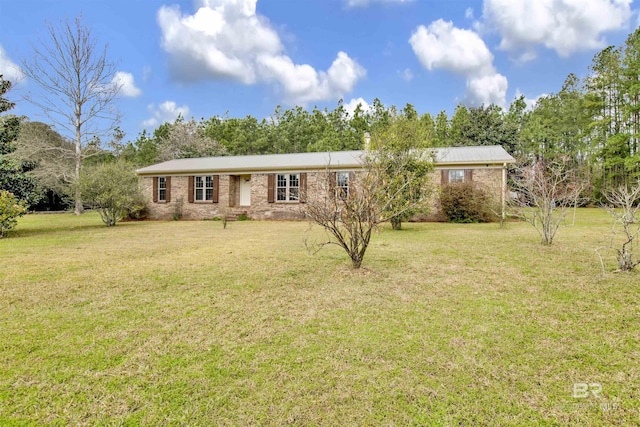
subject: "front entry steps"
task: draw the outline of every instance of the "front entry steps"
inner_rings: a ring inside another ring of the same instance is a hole
[[[229,208],[229,209],[226,215],[227,219],[227,221],[236,221],[241,218],[242,219],[246,219],[248,218],[246,209],[233,208]]]

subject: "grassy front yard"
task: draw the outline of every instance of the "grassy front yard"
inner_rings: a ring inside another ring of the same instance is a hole
[[[502,231],[495,225],[407,224],[400,233],[385,228],[375,235],[361,270],[352,270],[346,256],[335,247],[310,256],[303,242],[323,239],[323,232],[302,222],[235,222],[224,230],[220,222],[157,222],[125,223],[106,229],[97,215],[33,215],[22,218],[12,237],[0,240],[0,425],[406,425],[632,425],[640,423],[640,275],[611,272],[616,262],[609,258],[609,270],[603,279],[595,248],[605,244],[610,222],[605,212],[580,210],[575,226],[561,229],[553,247],[543,247],[531,226],[512,222]],[[578,384],[574,398],[574,383],[592,383],[597,396],[582,397],[584,386]]]

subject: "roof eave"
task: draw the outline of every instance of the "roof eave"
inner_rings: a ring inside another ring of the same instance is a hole
[[[517,161],[514,159],[505,160],[507,159],[500,159],[502,160],[480,161],[458,161],[436,162],[433,164],[437,167],[450,166],[475,166],[488,165],[501,166],[506,163],[514,163]]]
[[[359,169],[364,165],[360,164],[332,164],[328,165],[296,166],[263,167],[243,168],[222,168],[178,169],[156,170],[144,171],[140,169],[135,172],[142,176],[148,175],[171,174],[199,174],[203,173],[224,174],[236,174],[259,173],[285,171],[319,171],[328,169],[332,170],[349,169]]]

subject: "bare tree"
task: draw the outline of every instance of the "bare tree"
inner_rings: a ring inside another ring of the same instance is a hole
[[[42,91],[36,95],[29,94],[26,98],[41,109],[60,132],[74,142],[72,155],[74,162],[74,181],[79,180],[83,161],[100,150],[95,150],[95,142],[112,130],[118,121],[119,115],[113,105],[121,86],[117,81],[115,64],[107,60],[107,46],[99,47],[90,29],[83,24],[82,20],[79,16],[72,22],[68,21],[62,22],[59,28],[47,23],[47,39],[33,46],[34,55],[32,59],[22,61],[23,71],[27,78],[37,84]],[[75,213],[80,214],[83,209],[80,187],[76,186],[74,195],[75,203]]]
[[[430,193],[429,182],[425,176],[414,180],[409,179],[400,184],[396,183],[391,192],[387,186],[388,174],[385,163],[380,163],[374,154],[370,153],[367,158],[363,159],[364,167],[362,171],[351,174],[347,188],[336,186],[335,172],[328,170],[319,179],[317,191],[310,192],[307,196],[304,211],[310,221],[323,227],[328,234],[329,239],[316,245],[318,250],[327,245],[336,245],[344,249],[350,258],[355,269],[360,268],[373,232],[378,225],[419,207],[425,209]],[[403,171],[402,164],[396,163],[399,172]],[[413,160],[405,158],[406,166]]]
[[[224,146],[218,142],[204,135],[202,129],[195,120],[184,121],[180,116],[171,126],[167,137],[163,138],[159,146],[158,160],[164,161],[179,158],[218,156],[225,154],[226,150]]]
[[[537,230],[541,237],[541,243],[545,245],[551,245],[560,226],[564,221],[569,210],[577,201],[582,190],[582,185],[576,170],[570,167],[563,161],[556,162],[539,162],[534,165],[519,168],[513,179],[513,188],[518,196],[509,201],[512,214],[529,223]]]
[[[638,181],[634,187],[621,186],[604,194],[607,203],[604,207],[614,220],[611,231],[611,239],[607,249],[615,250],[619,271],[632,271],[640,262],[635,252],[637,248],[637,238],[640,233],[640,220],[637,216],[640,209],[640,181]],[[601,262],[604,272],[604,265],[598,249]]]

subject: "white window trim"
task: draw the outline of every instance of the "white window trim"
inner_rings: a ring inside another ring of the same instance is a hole
[[[300,201],[300,173],[277,173],[275,177],[275,201],[281,203],[296,203]],[[296,176],[298,184],[297,186],[291,186],[291,176]],[[279,176],[285,176],[285,186],[279,186]],[[291,189],[297,189],[298,193],[296,198],[291,198]],[[280,192],[277,190],[285,189],[285,199],[280,199],[279,196]]]
[[[167,180],[165,176],[161,177],[158,177],[158,189],[157,200],[160,202],[166,202],[167,188]],[[162,191],[163,189],[164,191],[164,197],[161,197]],[[164,188],[163,186],[162,184],[164,184]]]
[[[194,195],[194,202],[212,202],[213,200],[214,180],[212,175],[199,175],[194,177],[194,183],[193,187]],[[197,189],[202,189],[202,198],[198,200],[197,193]],[[207,199],[206,191],[211,188],[211,199]],[[202,187],[198,187],[198,181],[199,177],[202,181]],[[211,184],[209,187],[207,184],[207,178],[211,178]]]
[[[450,169],[448,172],[448,182],[451,183],[460,182],[464,182],[465,180],[465,170],[463,169]]]
[[[348,198],[349,196],[349,190],[350,172],[336,172],[336,188],[335,186],[336,197],[341,198],[341,197]],[[345,177],[344,185],[341,185],[340,180],[340,176]]]

